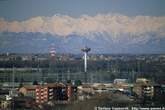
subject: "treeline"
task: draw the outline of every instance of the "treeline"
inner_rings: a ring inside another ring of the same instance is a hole
[[[106,60],[90,61],[89,59],[88,64],[88,71],[107,71],[111,72],[116,71],[120,72],[125,71],[133,71],[137,72],[146,73],[147,74],[152,72],[153,73],[161,73],[165,72],[165,63],[162,62],[162,63],[156,61],[148,62],[140,60],[132,60],[128,61],[120,60],[112,60],[108,61]],[[49,60],[37,61],[30,60],[28,61],[16,60],[12,61],[13,60],[9,61],[0,61],[0,68],[14,68],[12,67],[19,68],[52,68],[55,70],[68,71],[72,71],[72,69],[76,69],[78,71],[83,71],[84,65],[84,64],[83,60],[79,60],[61,61],[53,61]]]

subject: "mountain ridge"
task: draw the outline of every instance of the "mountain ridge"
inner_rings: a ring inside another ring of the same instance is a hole
[[[158,37],[152,33],[146,33],[148,34],[141,36],[150,36],[145,41],[137,39],[139,38],[139,37],[127,35],[121,35],[116,39],[111,39],[115,37],[107,36],[105,32],[105,34],[101,34],[97,33],[98,34],[92,34],[81,36],[76,34],[72,34],[65,37],[62,37],[57,35],[53,35],[48,33],[44,33],[36,32],[35,33],[29,32],[28,33],[24,32],[15,33],[9,32],[2,32],[4,33],[0,33],[0,52],[3,53],[9,52],[12,53],[48,53],[51,47],[55,48],[57,53],[81,53],[80,49],[86,46],[90,47],[92,49],[91,53],[165,53],[165,46],[164,44],[165,40],[163,37],[160,39],[155,39]]]

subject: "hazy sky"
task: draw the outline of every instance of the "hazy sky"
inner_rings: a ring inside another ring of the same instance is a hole
[[[96,15],[99,13],[105,14],[108,13],[118,13],[123,14],[129,16],[141,15],[154,16],[164,16],[165,14],[165,0],[0,0],[0,17],[4,18],[8,20],[23,20],[36,16],[52,16],[58,13],[64,15],[62,14],[68,15],[74,17],[78,17],[85,14],[92,16]]]

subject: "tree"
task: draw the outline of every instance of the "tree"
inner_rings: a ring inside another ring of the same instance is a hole
[[[38,85],[38,81],[34,80],[36,81],[33,81],[33,85]]]

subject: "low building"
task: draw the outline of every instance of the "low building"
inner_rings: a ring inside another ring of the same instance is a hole
[[[3,109],[7,108],[11,105],[11,101],[7,100],[6,101],[6,96],[4,95],[0,95],[0,108]]]
[[[165,102],[165,86],[163,85],[156,84],[158,85],[154,85],[154,95],[153,100],[156,102]]]
[[[38,85],[36,88],[36,103],[45,103],[49,101],[62,101],[66,100],[65,101],[69,99],[71,96],[72,98],[73,87],[65,85],[61,83],[56,83],[54,84]]]
[[[35,101],[32,97],[24,96],[22,97],[14,97],[12,100],[12,106],[15,110],[15,108],[20,108],[18,109],[23,108],[33,108],[34,104],[35,106]]]
[[[35,98],[35,97],[36,93],[35,95],[36,91],[35,93],[36,87],[35,85],[31,85],[29,86],[24,86],[19,89],[19,92],[25,96],[27,96]]]
[[[138,78],[136,81],[135,85],[134,83],[133,91],[137,97],[142,98],[147,98],[151,99],[153,97],[154,93],[154,89],[150,81],[144,78]]]
[[[125,83],[129,82],[126,80],[128,79],[114,79],[114,84]]]
[[[35,98],[36,103],[43,104],[41,103],[46,103],[50,101],[65,101],[69,99],[77,93],[77,87],[70,85],[66,85],[62,83],[50,83],[48,84],[40,85],[36,85],[24,86],[19,89],[19,94],[20,92],[23,96]]]
[[[14,87],[15,88],[19,88],[20,84],[21,83],[18,83],[14,82],[16,83],[10,82],[5,82],[4,84],[3,82],[2,88],[10,90],[8,89],[10,89]]]

